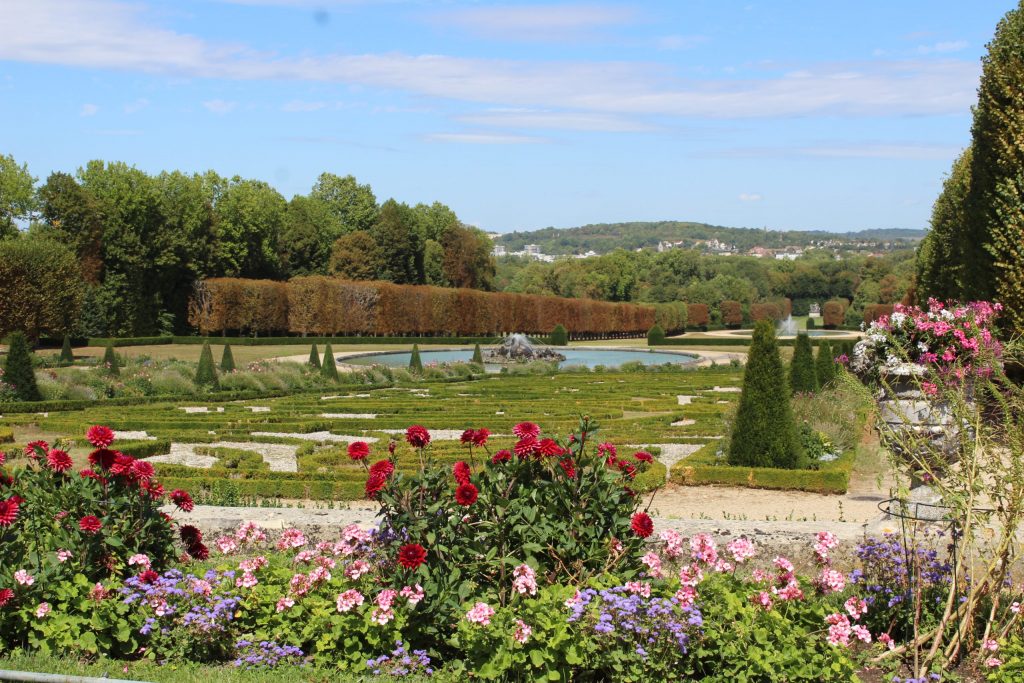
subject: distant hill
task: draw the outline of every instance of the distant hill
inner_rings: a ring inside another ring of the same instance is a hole
[[[528,244],[538,244],[543,253],[556,255],[588,252],[606,253],[618,249],[654,248],[662,241],[693,243],[698,241],[715,239],[736,246],[741,252],[757,246],[772,248],[804,246],[820,241],[861,242],[894,242],[903,247],[912,245],[924,237],[926,231],[910,229],[874,229],[843,233],[820,231],[782,231],[718,226],[695,222],[661,221],[596,224],[564,229],[550,227],[538,230],[509,232],[495,239],[495,243],[503,245],[510,251],[520,251]]]

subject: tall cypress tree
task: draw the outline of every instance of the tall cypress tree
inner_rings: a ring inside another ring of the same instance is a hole
[[[230,345],[226,344],[223,349],[222,357],[220,367],[221,372],[228,373],[235,370],[235,364],[232,351]]]
[[[423,367],[418,346],[417,344],[414,344],[410,358],[409,369],[411,372],[418,373],[423,373]]]
[[[818,386],[823,389],[834,379],[835,370],[834,355],[830,344],[827,340],[821,342],[818,346],[815,362],[815,372]]]
[[[755,324],[744,375],[743,388],[732,432],[728,457],[729,464],[738,466],[796,468],[803,464],[803,456],[789,399],[790,391],[775,337],[773,321],[763,320]]]
[[[311,347],[310,354],[308,362],[310,366],[316,369],[321,369],[321,363],[319,355],[315,342]]]
[[[20,401],[38,401],[42,399],[35,378],[31,349],[24,334],[20,332],[16,332],[11,335],[4,367],[3,381],[14,388],[15,394]]]
[[[483,364],[483,360],[481,348],[478,342],[475,346],[472,357],[471,362],[475,364]]]
[[[327,343],[325,347],[325,351],[320,369],[322,377],[335,382],[339,381],[339,377],[331,344]]]
[[[970,174],[972,158],[972,148],[968,146],[955,161],[949,175],[944,182],[942,191],[933,206],[929,231],[918,247],[916,262],[916,284],[920,301],[932,297],[944,300],[960,297],[963,290],[964,250],[960,247],[966,222],[965,202],[970,186]]]
[[[72,365],[74,362],[74,358],[69,335],[65,334],[63,338],[62,348],[59,360],[59,364],[65,366]]]
[[[794,352],[791,360],[790,371],[790,387],[793,393],[813,393],[818,389],[812,347],[809,336],[804,333],[799,333],[796,338]]]
[[[199,386],[207,386],[211,388],[216,389],[219,385],[211,347],[208,340],[204,342],[194,380],[195,384]]]
[[[103,360],[104,371],[111,376],[117,376],[121,373],[119,369],[120,365],[118,358],[113,348],[112,344],[108,344],[105,350]]]

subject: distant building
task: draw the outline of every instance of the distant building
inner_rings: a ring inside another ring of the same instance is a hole
[[[539,245],[533,244],[527,244],[524,248],[525,254],[533,256],[538,256],[542,253]]]
[[[492,251],[492,255],[496,257],[501,257],[506,255],[507,253],[506,247],[503,245],[495,245]]]
[[[772,256],[772,251],[764,247],[757,246],[752,248],[748,251],[748,255],[758,258],[762,258]]]

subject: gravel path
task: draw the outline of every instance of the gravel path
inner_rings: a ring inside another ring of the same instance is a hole
[[[208,444],[196,444],[172,443],[169,454],[146,458],[149,462],[181,465],[205,469],[212,467],[219,459],[214,456],[196,454],[196,447],[230,448],[256,452],[267,462],[271,471],[284,472],[298,472],[296,456],[298,446],[287,444],[274,444],[250,442],[216,442]]]

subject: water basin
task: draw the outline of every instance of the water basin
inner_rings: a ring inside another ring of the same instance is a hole
[[[584,365],[590,369],[597,366],[616,367],[628,362],[637,361],[645,365],[658,365],[668,363],[684,365],[695,362],[699,357],[695,354],[627,349],[595,349],[558,347],[558,351],[566,357],[564,361],[558,362],[560,367]],[[362,365],[366,366],[380,364],[392,367],[408,367],[412,352],[383,352],[338,358],[338,362],[353,365]],[[423,365],[434,364],[468,362],[472,359],[473,349],[420,350],[420,355]],[[486,364],[485,368],[490,372],[498,372],[502,366],[495,364]]]

